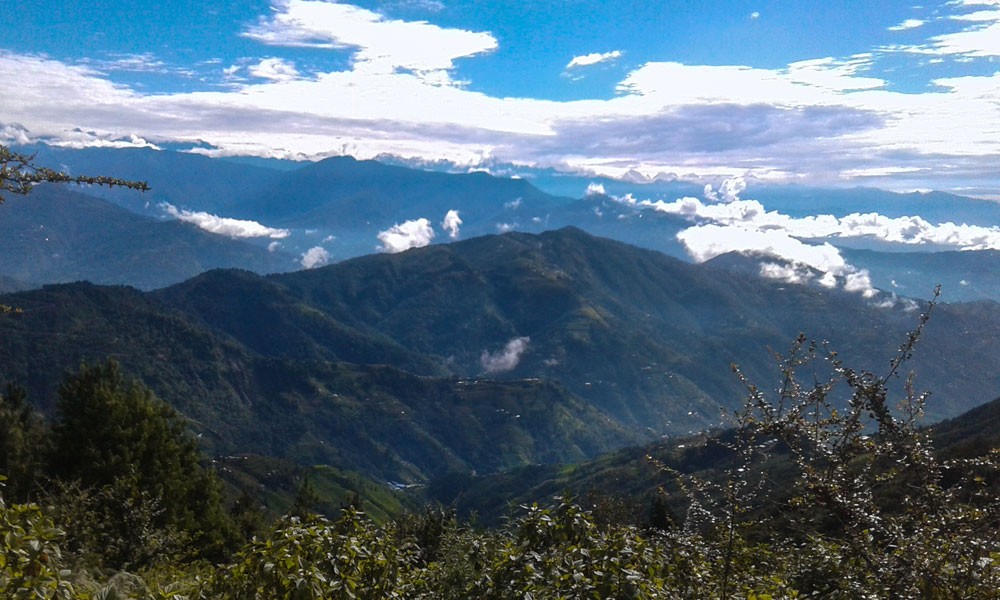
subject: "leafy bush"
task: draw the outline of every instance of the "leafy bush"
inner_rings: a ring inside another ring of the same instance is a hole
[[[73,597],[73,589],[66,579],[67,572],[61,570],[61,554],[58,543],[64,535],[43,512],[37,504],[14,504],[8,507],[0,493],[0,597],[16,600],[68,599]],[[0,486],[5,478],[0,477]]]

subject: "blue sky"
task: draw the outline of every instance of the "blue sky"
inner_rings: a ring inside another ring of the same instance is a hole
[[[938,189],[1000,199],[1000,0],[961,0],[921,4],[891,0],[830,2],[728,1],[716,2],[379,0],[337,3],[320,0],[164,1],[61,1],[9,3],[0,14],[0,78],[9,83],[0,99],[0,143],[40,141],[65,145],[141,145],[194,147],[207,155],[250,155],[313,159],[340,154],[451,161],[462,169],[512,164],[617,176],[630,172],[713,182],[728,178],[823,185],[869,185],[899,190]]]

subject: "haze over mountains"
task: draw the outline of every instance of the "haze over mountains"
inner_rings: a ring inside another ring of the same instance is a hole
[[[537,232],[569,225],[687,260],[707,260],[730,251],[776,255],[776,259],[758,259],[757,272],[791,283],[812,281],[813,285],[848,284],[861,293],[876,288],[912,297],[927,297],[936,284],[942,283],[946,302],[1000,297],[1000,269],[995,269],[1000,204],[939,193],[896,194],[872,189],[820,189],[729,180],[714,188],[677,180],[613,180],[502,166],[495,169],[519,178],[434,172],[343,157],[305,164],[263,160],[243,161],[212,159],[195,154],[145,149],[62,149],[39,146],[36,160],[75,173],[105,173],[148,181],[153,189],[145,194],[103,189],[38,189],[35,196],[61,201],[58,219],[42,200],[3,205],[0,211],[18,214],[0,221],[6,247],[0,275],[30,284],[84,279],[153,289],[175,283],[213,267],[239,267],[262,273],[298,270],[375,252],[396,252],[407,248],[511,230]],[[180,220],[189,228],[160,226],[102,206],[96,198],[156,221]],[[107,220],[102,244],[94,244],[92,224]],[[143,254],[185,257],[173,262],[147,260]],[[20,235],[27,228],[53,234],[36,239]],[[197,237],[192,226],[214,235]],[[62,246],[50,248],[54,235]]]

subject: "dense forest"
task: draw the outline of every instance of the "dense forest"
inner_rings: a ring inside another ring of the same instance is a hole
[[[336,514],[316,514],[316,494],[305,481],[287,515],[272,520],[253,497],[225,498],[217,476],[198,451],[179,414],[112,362],[83,366],[60,385],[56,416],[50,423],[34,412],[20,389],[8,387],[0,406],[0,469],[6,474],[1,515],[0,589],[10,598],[889,598],[992,598],[1000,587],[1000,453],[983,444],[967,444],[948,453],[935,452],[930,431],[919,426],[925,398],[910,387],[900,400],[889,392],[889,382],[903,375],[927,318],[925,314],[883,376],[849,367],[836,353],[799,338],[780,362],[781,381],[775,396],[745,379],[746,403],[732,415],[734,427],[703,439],[702,460],[677,462],[651,449],[647,460],[660,476],[659,496],[642,515],[612,495],[553,498],[549,505],[525,505],[502,526],[487,528],[437,505],[375,521],[359,500],[345,504]]]

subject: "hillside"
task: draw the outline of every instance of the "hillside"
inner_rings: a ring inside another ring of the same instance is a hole
[[[557,385],[540,381],[498,382],[414,375],[390,366],[261,356],[224,333],[215,331],[133,289],[72,283],[3,297],[21,311],[2,315],[5,340],[2,349],[5,381],[16,381],[28,387],[30,396],[44,411],[52,409],[55,390],[64,372],[82,363],[114,358],[189,417],[204,446],[211,454],[254,453],[289,459],[302,464],[329,464],[383,480],[415,482],[450,470],[490,472],[530,463],[577,460],[603,452],[636,437]]]
[[[198,219],[234,218],[287,230],[288,236],[277,242],[286,255],[277,267],[255,255],[212,261],[200,254],[182,270],[186,278],[213,267],[238,267],[265,274],[301,267],[304,253],[320,247],[329,262],[370,254],[383,247],[378,234],[404,222],[426,219],[426,226],[435,232],[432,239],[425,229],[415,244],[446,242],[510,230],[533,233],[569,226],[690,261],[690,256],[676,234],[700,222],[692,217],[655,212],[639,202],[703,196],[701,187],[680,181],[636,182],[593,178],[527,169],[498,170],[524,174],[516,178],[482,173],[448,173],[386,163],[336,156],[316,163],[269,160],[243,161],[213,159],[191,153],[145,149],[57,149],[44,146],[24,150],[38,153],[38,161],[77,173],[106,173],[148,181],[153,189],[144,194],[118,189],[87,188],[74,190],[103,198],[144,216],[168,217],[164,204],[200,213]],[[1000,289],[993,275],[1000,259],[995,251],[933,252],[944,247],[929,245],[895,244],[868,237],[822,239],[836,246],[850,265],[869,271],[876,288],[925,299],[936,284],[943,283],[946,301],[1000,300]],[[757,182],[743,196],[759,199],[767,209],[794,217],[876,212],[891,218],[918,215],[932,223],[951,222],[989,227],[996,223],[1000,208],[994,203],[937,192],[902,194],[867,188],[837,189],[767,185]],[[122,248],[112,245],[105,254],[91,253],[85,265],[77,265],[75,271],[50,273],[48,263],[20,262],[29,282],[44,283],[82,279],[152,288],[131,270],[115,279],[116,269],[121,266]],[[446,213],[455,209],[463,223],[452,232],[442,225]],[[36,239],[31,252],[44,255],[48,250]],[[136,233],[134,246],[151,243],[147,236]],[[587,193],[590,183],[597,184],[608,193]],[[92,235],[99,238],[101,229],[98,223]],[[170,284],[184,279],[171,274]]]
[[[206,232],[194,226],[176,221],[163,221],[139,215],[108,202],[63,186],[46,185],[38,187],[29,197],[13,199],[0,205],[0,276],[37,284],[86,280],[109,285],[127,284],[143,289],[153,289],[182,281],[209,269],[239,266],[265,273],[289,270],[296,266],[294,258],[281,252],[269,252],[266,248]]]
[[[496,525],[517,512],[518,507],[538,503],[544,505],[551,502],[554,497],[568,494],[590,508],[612,512],[609,516],[640,522],[649,518],[651,506],[662,490],[671,489],[678,506],[683,505],[682,496],[674,486],[674,476],[661,470],[656,463],[666,465],[680,473],[693,474],[707,481],[720,482],[725,470],[733,467],[733,456],[723,445],[731,442],[733,430],[718,430],[690,436],[677,437],[645,445],[627,448],[574,464],[558,465],[533,465],[491,475],[475,476],[456,472],[436,479],[425,490],[423,499],[454,507],[461,516],[477,515],[487,523]],[[996,399],[949,420],[930,426],[932,446],[944,459],[982,457],[992,449],[1000,449],[1000,399]],[[794,470],[787,464],[785,452],[777,451],[761,467],[777,490],[791,487]],[[989,480],[995,493],[1000,493],[1000,479],[994,474]]]
[[[22,309],[2,316],[5,342],[0,348],[4,379],[25,383],[36,403],[49,408],[61,374],[82,362],[115,358],[188,416],[213,453],[252,452],[351,469],[385,480],[418,481],[453,470],[492,472],[524,464],[569,462],[664,434],[684,434],[720,424],[720,409],[736,406],[745,394],[729,367],[737,362],[751,381],[767,384],[776,377],[770,349],[785,349],[801,330],[875,370],[885,365],[917,317],[903,305],[887,309],[856,294],[769,283],[758,278],[686,263],[569,228],[539,235],[508,234],[419,249],[396,255],[373,255],[315,270],[263,277],[241,270],[214,271],[166,289],[144,294],[129,288],[74,284],[3,296],[0,302]],[[994,303],[938,305],[913,364],[920,376],[918,384],[936,393],[927,411],[933,420],[955,415],[997,395],[1000,358],[988,347],[1000,334],[1000,319]]]

